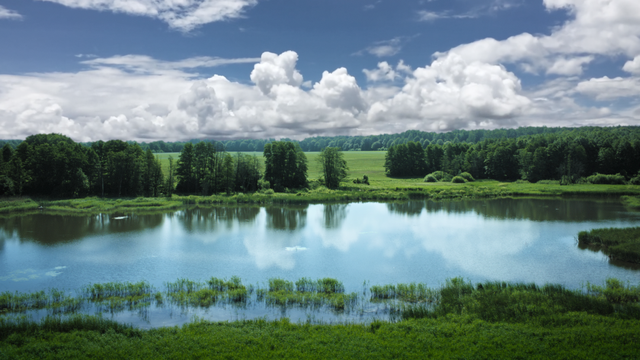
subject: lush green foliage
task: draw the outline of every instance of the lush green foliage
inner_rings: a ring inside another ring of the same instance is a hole
[[[621,174],[610,175],[595,173],[595,174],[587,177],[586,180],[588,183],[595,184],[625,184],[625,177],[620,175]]]
[[[264,149],[265,165],[265,170],[264,179],[270,183],[272,189],[280,193],[287,188],[302,188],[307,186],[307,160],[306,156],[298,144],[291,142],[279,141],[266,144]]]
[[[194,146],[190,143],[185,144],[179,156],[177,164],[176,175],[178,182],[176,190],[181,193],[208,195],[224,192],[228,194],[235,192],[256,192],[261,177],[260,170],[260,163],[257,157],[239,153],[234,156],[226,152],[220,143],[200,142]]]
[[[451,182],[454,183],[464,183],[467,181],[461,176],[456,176],[452,178]]]
[[[640,263],[640,227],[634,227],[630,228],[612,228],[594,229],[590,231],[583,231],[578,234],[578,239],[581,244],[588,245],[593,245],[601,248],[604,253],[615,259],[629,262]]]
[[[410,143],[397,145],[389,148],[386,155],[384,167],[388,175],[398,177],[421,177],[426,175],[428,171],[425,152],[420,144],[416,142],[408,142]]]
[[[636,174],[640,168],[640,130],[634,126],[627,128],[582,128],[517,137],[491,138],[476,142],[451,141],[447,142],[406,142],[389,145],[385,167],[389,176],[410,176],[421,177],[430,172],[443,171],[453,175],[467,172],[475,179],[515,180],[520,179],[536,182],[543,179],[561,180],[564,185],[578,182],[583,177],[598,172],[604,174],[622,174],[617,176],[596,174],[585,180],[592,183],[621,184]],[[419,154],[416,146],[424,148],[423,154]]]
[[[65,136],[54,134],[41,134],[30,136],[18,145],[15,151],[7,144],[3,149],[0,164],[0,195],[15,195],[28,194],[42,196],[69,197],[80,197],[88,195],[133,196],[141,195],[148,196],[159,196],[163,182],[163,176],[160,163],[150,151],[145,152],[136,144],[130,144],[116,140],[93,143],[91,147],[82,146]]]
[[[324,177],[323,175],[324,183],[328,189],[333,189],[339,187],[341,181],[346,180],[348,167],[342,152],[339,148],[333,147],[327,147],[319,153],[318,160],[322,166]]]

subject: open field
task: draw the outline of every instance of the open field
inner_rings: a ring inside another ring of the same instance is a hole
[[[417,284],[375,286],[371,288],[371,301],[394,301],[404,299],[411,304],[397,307],[401,320],[393,322],[379,321],[363,324],[321,324],[309,322],[294,324],[285,318],[273,321],[263,319],[229,322],[212,322],[197,320],[184,326],[141,330],[97,316],[74,315],[77,304],[63,293],[53,291],[30,294],[0,294],[0,307],[5,310],[22,302],[26,304],[40,304],[44,307],[69,306],[72,314],[65,317],[51,315],[38,322],[9,314],[0,316],[0,352],[3,358],[21,359],[34,358],[236,358],[241,359],[264,358],[479,358],[486,359],[509,358],[540,358],[621,359],[636,358],[640,350],[640,288],[627,285],[615,279],[607,279],[605,286],[587,285],[585,290],[568,290],[561,286],[495,282],[472,284],[456,277],[436,290]],[[134,284],[94,284],[83,289],[81,300],[108,304],[122,302],[128,307],[133,303],[141,306],[156,301],[169,301],[181,293],[198,300],[190,306],[211,306],[219,296],[234,301],[246,301],[246,297],[231,298],[231,291],[246,289],[239,283],[212,278],[208,285],[196,290],[188,279],[168,284],[168,294],[155,293],[145,282]],[[330,287],[328,291],[323,285],[340,283],[333,279],[296,282],[296,288],[281,279],[270,279],[265,294],[294,299],[295,293],[336,294],[340,287]],[[290,301],[274,302],[271,306],[300,306]]]

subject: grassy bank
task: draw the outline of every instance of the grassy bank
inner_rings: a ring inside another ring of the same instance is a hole
[[[245,194],[202,196],[193,195],[187,196],[174,195],[170,198],[103,198],[93,197],[78,199],[54,200],[24,197],[4,200],[0,204],[0,213],[4,216],[39,211],[85,214],[123,212],[134,211],[138,213],[174,210],[187,206],[199,206],[203,207],[220,204],[258,204],[317,203],[340,201],[387,201],[417,199],[448,200],[505,198],[506,197],[605,197],[619,199],[624,196],[624,202],[632,208],[637,205],[640,186],[622,185],[594,185],[588,184],[564,186],[552,183],[534,184],[518,182],[506,183],[491,180],[472,182],[462,184],[446,183],[426,183],[418,179],[393,179],[381,185],[373,181],[369,185],[345,183],[338,190],[330,190],[322,186],[317,186],[313,189],[294,190],[288,193],[274,193],[270,191]]]
[[[198,320],[181,327],[140,330],[99,317],[74,315],[62,318],[50,316],[37,323],[24,318],[0,317],[0,354],[6,358],[227,358],[422,358],[428,357],[493,359],[498,358],[635,358],[640,351],[640,288],[626,285],[615,279],[610,279],[602,286],[588,284],[584,290],[569,290],[557,285],[544,285],[491,282],[475,284],[457,278],[449,280],[437,290],[418,284],[405,284],[374,286],[367,295],[374,301],[389,301],[397,305],[401,320],[393,322],[377,321],[366,324],[294,324],[285,319],[267,321],[262,319],[232,322],[210,322]],[[270,282],[266,292],[339,294],[343,289],[335,279],[300,279],[296,284],[278,279]],[[86,298],[129,296],[143,296],[151,292],[144,283],[136,284],[86,287],[83,293]],[[238,281],[214,279],[201,286],[223,292],[238,289]],[[197,292],[190,282],[180,281],[167,286],[172,292]],[[403,304],[396,303],[400,298],[408,300]]]
[[[608,255],[611,259],[636,263],[640,263],[640,227],[634,227],[630,228],[610,228],[594,229],[590,231],[583,231],[578,234],[578,241],[583,245],[592,246]]]

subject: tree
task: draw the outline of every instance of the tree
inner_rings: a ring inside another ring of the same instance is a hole
[[[275,191],[282,191],[286,188],[301,188],[307,186],[307,159],[299,144],[286,141],[279,141],[265,144],[264,152],[265,162],[265,173],[264,177],[272,186]]]
[[[173,193],[174,189],[174,171],[175,173],[174,164],[174,160],[172,156],[169,156],[168,160],[169,162],[169,172],[167,175],[165,186],[165,192],[166,196],[171,197]]]
[[[186,143],[179,156],[176,174],[178,181],[177,188],[179,192],[185,192],[189,193],[196,190],[195,185],[196,179],[194,170],[196,161],[194,147],[192,143]]]
[[[323,171],[325,184],[327,188],[334,189],[339,187],[340,182],[344,180],[347,176],[347,172],[348,168],[342,152],[338,147],[325,147],[320,153],[318,160],[322,167]]]

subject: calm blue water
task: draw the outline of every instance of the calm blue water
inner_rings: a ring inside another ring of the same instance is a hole
[[[343,281],[348,291],[359,291],[365,281],[370,285],[392,283],[423,282],[434,288],[450,277],[460,276],[472,281],[497,280],[560,284],[577,289],[583,282],[601,283],[608,277],[616,277],[637,284],[640,280],[638,268],[628,264],[613,264],[601,253],[578,248],[576,238],[579,231],[602,227],[640,226],[640,213],[627,211],[617,202],[586,200],[501,199],[484,201],[326,204],[277,207],[224,207],[151,215],[121,214],[78,217],[40,214],[0,219],[0,291],[34,291],[52,287],[73,290],[89,283],[145,280],[162,290],[163,283],[181,278],[205,280],[211,277],[240,276],[245,284],[264,284],[271,276],[289,279],[333,277]]]

